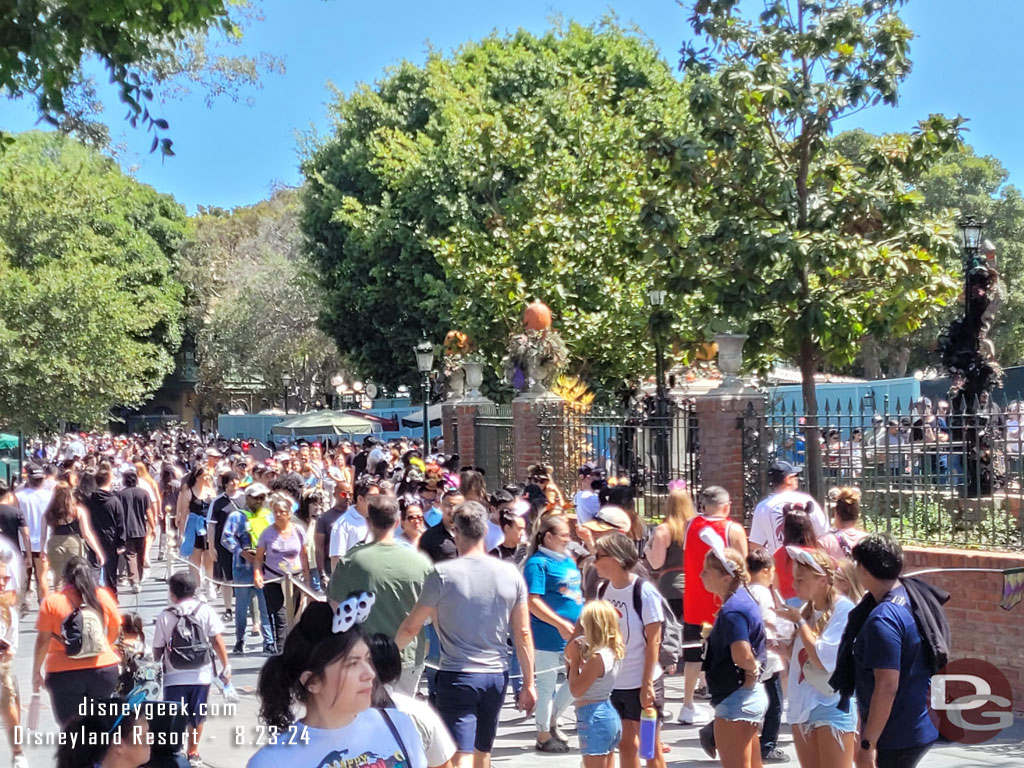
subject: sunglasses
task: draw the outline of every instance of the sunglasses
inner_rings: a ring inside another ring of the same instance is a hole
[[[406,521],[410,521],[419,522],[424,521],[424,517],[420,515],[411,515],[406,517]]]

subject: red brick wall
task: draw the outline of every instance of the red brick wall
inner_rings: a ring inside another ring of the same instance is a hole
[[[560,402],[556,399],[548,399],[543,401],[516,399],[512,404],[514,438],[515,477],[521,479],[528,477],[528,466],[538,463],[542,460],[540,425],[540,417],[542,408],[546,411],[548,420],[554,424],[560,424],[564,421],[558,417]]]
[[[713,394],[696,398],[695,404],[700,446],[701,478],[703,486],[719,485],[729,492],[732,503],[731,514],[737,521],[743,521],[743,477],[742,432],[739,422],[751,400],[741,396],[716,396]],[[753,398],[756,407],[763,410],[764,398]]]
[[[946,606],[946,614],[952,630],[953,647],[950,659],[979,658],[996,665],[1007,677],[1014,691],[1014,710],[1024,712],[1024,642],[1021,637],[1021,629],[1024,625],[1024,603],[1007,612],[999,607],[1003,586],[1002,574],[996,573],[977,573],[951,572],[946,574],[927,574],[923,579],[950,592],[952,598]],[[928,568],[1003,568],[1024,567],[1024,554],[1011,554],[991,552],[944,549],[929,549],[907,546],[905,550],[905,572],[911,572]]]
[[[455,405],[455,417],[457,422],[458,436],[458,451],[460,458],[460,466],[475,466],[477,462],[475,458],[475,422],[478,409],[477,405]]]

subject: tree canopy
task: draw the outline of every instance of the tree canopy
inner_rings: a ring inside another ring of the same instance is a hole
[[[181,343],[181,287],[175,278],[175,255],[187,233],[188,221],[184,209],[173,200],[123,174],[114,162],[62,135],[36,133],[21,134],[0,159],[0,337],[0,422],[33,430],[55,429],[63,421],[92,425],[104,423],[113,405],[138,405],[155,390],[173,367],[172,356]]]
[[[299,201],[297,189],[280,189],[269,200],[229,211],[203,208],[194,219],[194,232],[182,250],[180,275],[186,290],[186,328],[195,342],[199,376],[199,409],[207,416],[228,408],[233,391],[249,390],[274,402],[283,391],[282,374],[290,375],[309,401],[311,390],[323,397],[325,381],[338,371],[339,363],[333,343],[317,328],[320,307],[319,292],[301,252],[302,237],[298,229]]]
[[[654,367],[646,293],[664,270],[644,257],[640,213],[653,185],[663,183],[645,160],[643,138],[649,133],[681,133],[686,125],[685,90],[649,41],[607,22],[591,28],[575,25],[537,37],[522,31],[467,44],[449,56],[433,51],[423,68],[404,62],[373,87],[364,86],[337,102],[335,132],[312,149],[303,166],[307,180],[303,229],[327,300],[322,325],[361,373],[392,387],[415,376],[413,347],[424,336],[438,344],[450,328],[466,332],[495,370],[526,304],[535,297],[549,304],[570,352],[572,371],[609,388]]]
[[[887,337],[912,332],[955,295],[956,284],[943,265],[955,252],[952,211],[936,216],[912,183],[958,144],[960,120],[931,115],[910,135],[881,137],[869,143],[858,163],[841,154],[832,135],[837,120],[862,108],[896,102],[899,85],[910,71],[909,44],[912,34],[896,13],[900,0],[770,2],[756,19],[742,15],[739,0],[697,0],[690,22],[707,48],[688,43],[682,51],[694,134],[655,144],[656,162],[699,198],[707,217],[656,233],[673,266],[675,294],[701,284],[709,330],[737,330],[749,333],[748,352],[755,359],[786,358],[798,361],[803,377],[804,408],[808,416],[808,466],[812,484],[820,474],[814,378],[821,365],[846,365],[857,355],[863,336]]]

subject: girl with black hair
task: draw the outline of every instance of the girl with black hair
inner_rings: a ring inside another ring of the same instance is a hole
[[[38,631],[33,664],[33,691],[38,692],[45,685],[50,693],[55,719],[63,727],[74,717],[82,700],[110,697],[118,681],[120,659],[114,649],[122,625],[116,601],[107,588],[98,587],[88,562],[83,557],[73,556],[68,560],[63,573],[64,588],[49,595],[42,603],[36,625]],[[88,639],[92,618],[98,618],[103,626],[103,637],[90,636],[97,643],[82,642],[82,653],[72,657],[62,639],[62,631],[66,620],[79,608],[84,636]]]
[[[817,538],[815,534],[812,520],[803,504],[798,502],[784,506],[783,517],[783,545],[774,554],[776,577],[776,587],[787,604],[796,607],[802,605],[793,586],[793,561],[786,548],[793,546],[810,550],[817,548]]]
[[[121,717],[113,715],[93,715],[76,718],[66,728],[67,738],[61,741],[56,753],[56,768],[140,768],[150,762],[151,750],[148,740],[149,728],[146,719],[137,719],[131,714]]]
[[[208,507],[216,496],[211,475],[205,464],[197,463],[181,483],[180,493],[177,499],[176,524],[181,543],[181,554],[196,566],[200,575],[205,574],[207,581],[205,589],[209,598],[215,600],[216,596],[213,584],[213,557],[214,553],[210,552],[209,536],[213,536],[213,531],[208,531],[207,515]],[[204,593],[204,584],[200,582],[200,594]]]
[[[261,704],[260,720],[278,730],[276,743],[262,747],[248,762],[248,768],[323,768],[340,762],[351,765],[402,764],[411,768],[426,768],[427,763],[420,737],[410,717],[392,709],[371,709],[376,674],[366,636],[359,624],[367,617],[373,598],[364,593],[348,598],[333,611],[327,603],[317,602],[309,606],[286,638],[282,654],[269,658],[260,672],[257,689]],[[294,705],[303,705],[306,714],[296,722]]]

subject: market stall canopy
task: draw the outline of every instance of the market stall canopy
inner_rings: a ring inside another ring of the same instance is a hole
[[[275,435],[298,437],[304,437],[338,435],[366,435],[380,432],[380,427],[371,420],[348,413],[326,410],[309,412],[295,416],[278,423],[271,428],[271,433]]]
[[[407,428],[422,427],[423,422],[422,409],[402,417],[402,425]],[[428,415],[430,422],[430,426],[441,426],[442,418],[442,404],[436,404],[428,407]]]
[[[15,435],[0,433],[0,450],[6,450],[15,449],[18,447],[19,441],[18,437]]]

